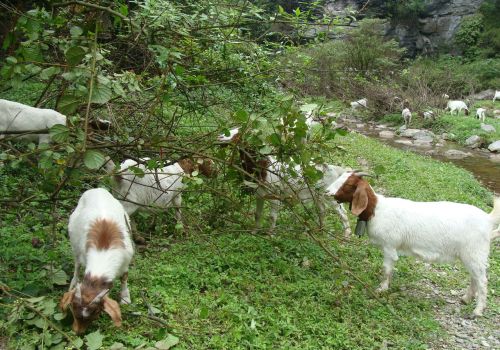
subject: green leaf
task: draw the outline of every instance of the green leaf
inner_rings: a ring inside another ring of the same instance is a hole
[[[17,59],[16,58],[12,56],[8,56],[5,60],[6,62],[11,64],[15,64],[17,63]]]
[[[100,84],[96,84],[93,89],[91,100],[92,103],[104,104],[110,100],[112,96],[112,92],[111,88],[108,87]]]
[[[318,105],[313,103],[309,104],[307,104],[300,106],[300,110],[303,112],[308,112],[312,111],[318,107]]]
[[[105,162],[105,158],[103,154],[97,151],[93,150],[87,150],[84,155],[84,163],[87,168],[92,169],[97,169],[101,167],[104,163]]]
[[[81,338],[76,338],[72,343],[74,347],[79,348],[81,348],[82,347],[84,342],[83,341]]]
[[[39,76],[41,80],[42,79],[48,79],[52,77],[54,75],[60,72],[60,69],[61,68],[52,66],[42,70]]]
[[[58,103],[57,110],[61,113],[66,115],[70,115],[74,113],[76,111],[80,104],[80,98],[74,95],[70,94],[62,96]]]
[[[233,119],[238,122],[243,123],[247,122],[248,118],[248,113],[244,110],[239,110],[234,113]]]
[[[30,302],[31,303],[37,303],[44,299],[45,297],[46,296],[42,296],[38,297],[35,297],[26,299],[26,301]]]
[[[199,316],[202,319],[204,319],[208,317],[208,308],[206,307],[202,307],[200,311]]]
[[[78,26],[74,26],[70,28],[70,33],[72,37],[77,37],[83,34],[83,29]]]
[[[62,270],[59,270],[52,275],[52,283],[56,285],[66,285],[67,283],[68,277],[66,273]]]
[[[65,53],[66,58],[67,62],[71,65],[76,65],[80,63],[85,56],[86,52],[85,51],[82,47],[78,46],[73,46],[68,49]]]
[[[49,134],[54,141],[60,143],[67,141],[69,137],[69,130],[65,125],[59,124],[57,124],[50,128],[49,133]]]
[[[99,349],[102,345],[102,341],[104,338],[104,336],[100,334],[100,330],[97,331],[89,334],[85,336],[86,342],[86,343],[88,350],[95,350]]]
[[[131,171],[135,174],[133,175],[135,175],[142,178],[145,175],[144,170],[136,166],[132,166],[127,169]]]
[[[179,338],[171,334],[169,334],[164,340],[156,342],[155,345],[156,348],[160,350],[168,350],[179,343]]]
[[[127,349],[122,343],[116,342],[114,343],[113,343],[109,349],[112,350],[118,350]]]

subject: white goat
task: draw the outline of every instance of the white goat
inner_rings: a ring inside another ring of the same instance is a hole
[[[433,111],[425,111],[424,113],[423,111],[423,116],[425,120],[430,120],[434,119],[435,116]]]
[[[412,114],[409,108],[404,108],[402,111],[402,116],[404,120],[405,126],[405,127],[409,128],[408,127],[410,123],[412,118]]]
[[[384,278],[377,291],[384,291],[388,289],[394,265],[398,258],[398,253],[415,256],[428,262],[451,262],[460,259],[471,276],[471,283],[463,299],[467,303],[477,294],[477,304],[473,314],[479,317],[486,306],[488,257],[491,240],[500,234],[493,229],[500,223],[500,198],[496,198],[493,211],[489,214],[478,208],[471,205],[449,202],[416,202],[399,198],[391,198],[376,194],[368,183],[361,177],[368,174],[353,172],[346,172],[327,189],[327,195],[333,196],[338,202],[350,202],[353,215],[358,216],[358,226],[361,222],[366,224],[371,241],[382,248],[384,255]]]
[[[447,99],[448,100],[450,98],[448,94],[444,93],[443,92],[442,97],[443,99]]]
[[[457,114],[456,112],[457,116],[462,110],[464,111],[465,115],[469,115],[469,110],[465,102],[457,100],[452,100],[454,101],[448,101],[447,105],[446,110],[449,110],[451,115],[453,115],[456,110]]]
[[[493,103],[497,98],[500,99],[500,91],[496,90],[493,98]]]
[[[355,110],[361,108],[361,107],[366,108],[367,108],[367,99],[365,98],[352,102],[350,102],[351,108],[351,109]]]
[[[13,131],[18,132],[40,130],[47,129],[57,124],[66,125],[66,116],[52,109],[42,109],[33,107],[19,103],[1,99],[0,100],[0,140],[6,136],[1,133],[3,131]],[[20,136],[17,138],[33,141],[38,140],[38,144],[45,143],[49,143],[49,134],[30,134]]]
[[[483,122],[485,122],[486,114],[486,109],[484,108],[478,108],[476,111],[476,118],[480,119]]]
[[[136,210],[143,206],[150,207],[156,207],[164,209],[175,206],[175,217],[178,224],[182,219],[181,207],[182,201],[181,193],[185,186],[182,179],[185,174],[190,174],[197,169],[206,176],[212,176],[211,164],[212,162],[208,160],[202,160],[200,163],[185,159],[163,168],[152,170],[146,168],[146,166],[128,158],[120,164],[120,168],[114,176],[113,189],[118,193],[119,198],[125,209],[128,215],[132,215]],[[109,159],[105,165],[105,169],[109,174],[113,173],[115,166],[112,160]],[[144,174],[143,176],[135,174],[129,167],[138,167]]]
[[[255,218],[256,228],[260,227],[261,220],[264,206],[264,200],[270,200],[271,208],[270,214],[271,220],[270,230],[271,234],[275,228],[281,201],[288,198],[297,198],[303,203],[314,202],[319,210],[320,227],[324,225],[325,201],[321,192],[325,190],[328,186],[346,170],[342,167],[326,164],[317,166],[317,169],[323,173],[323,177],[315,186],[318,192],[311,188],[305,183],[302,174],[302,170],[300,166],[296,166],[294,170],[299,176],[293,179],[289,174],[287,165],[277,161],[272,157],[263,157],[259,159],[257,153],[241,146],[239,150],[241,166],[245,173],[245,182],[249,187],[256,188],[256,205]],[[344,234],[346,238],[350,236],[351,232],[347,215],[343,207],[339,205],[335,205],[335,209],[341,218],[344,230]],[[233,129],[230,136],[220,135],[218,139],[222,142],[232,142],[237,143],[241,141],[239,132]]]
[[[70,304],[74,319],[73,330],[78,334],[84,332],[90,323],[104,310],[112,319],[116,326],[121,326],[121,312],[118,303],[107,295],[113,285],[113,280],[121,276],[121,288],[120,297],[122,303],[131,303],[130,296],[127,284],[128,270],[134,251],[129,234],[129,218],[122,205],[105,189],[98,188],[86,191],[81,197],[76,208],[70,216],[68,227],[70,241],[72,246],[75,260],[74,274],[69,290],[62,298],[60,304],[61,309],[65,310]],[[83,281],[78,283],[80,265],[86,266]]]

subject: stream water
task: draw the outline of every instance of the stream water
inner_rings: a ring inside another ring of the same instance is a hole
[[[491,153],[487,151],[465,148],[453,142],[449,141],[443,142],[443,145],[439,147],[433,144],[432,147],[423,147],[395,142],[403,138],[396,136],[393,138],[384,138],[379,136],[380,131],[385,130],[393,130],[380,125],[362,122],[354,119],[344,119],[343,122],[347,124],[349,128],[355,130],[360,133],[378,140],[393,147],[400,149],[409,150],[420,154],[424,154],[444,162],[450,162],[467,170],[473,173],[476,178],[485,186],[500,196],[500,162],[493,161],[490,157]],[[451,149],[465,152],[470,154],[470,156],[459,159],[448,158],[445,154],[446,151]]]

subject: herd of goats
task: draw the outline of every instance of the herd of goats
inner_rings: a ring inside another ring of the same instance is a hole
[[[281,200],[293,196],[303,203],[313,202],[319,211],[319,225],[323,225],[326,204],[333,205],[340,216],[346,237],[350,237],[351,229],[347,214],[341,203],[349,203],[349,209],[357,219],[355,233],[361,237],[366,231],[371,241],[383,250],[383,278],[377,292],[388,290],[394,267],[399,255],[410,255],[429,262],[445,262],[462,261],[472,280],[462,299],[466,304],[476,297],[477,303],[472,316],[481,316],[486,306],[488,257],[492,240],[500,236],[500,197],[494,199],[494,208],[489,214],[472,205],[449,202],[416,202],[400,198],[392,198],[377,194],[365,179],[368,173],[329,164],[315,165],[322,177],[315,186],[309,186],[304,180],[300,166],[294,166],[293,171],[298,177],[289,176],[290,167],[271,156],[262,156],[245,143],[246,130],[240,126],[218,137],[218,141],[237,150],[240,162],[237,167],[245,174],[245,183],[252,183],[256,197],[255,227],[260,226],[265,200],[270,201],[271,233],[275,227]],[[103,169],[110,175],[114,195],[104,188],[89,189],[83,193],[69,219],[68,230],[75,261],[73,277],[69,289],[60,300],[60,307],[65,311],[69,306],[73,315],[73,330],[80,335],[103,311],[110,316],[116,326],[120,326],[122,318],[119,303],[108,296],[115,279],[121,278],[120,303],[130,303],[131,299],[127,284],[129,266],[134,253],[129,216],[142,207],[175,208],[175,217],[178,222],[182,220],[181,205],[182,192],[186,185],[182,180],[185,175],[195,172],[208,176],[213,176],[212,160],[185,158],[163,168],[151,170],[139,161],[128,159],[117,165],[108,157]],[[0,131],[14,131],[45,130],[57,124],[66,124],[66,116],[50,109],[41,109],[5,100],[0,100]],[[46,134],[22,134],[18,136],[42,142],[50,142],[50,135]],[[448,101],[449,111],[468,110],[463,101]],[[353,109],[360,105],[366,107],[366,98],[352,103]],[[403,112],[404,120],[410,122],[411,114],[406,107]],[[314,124],[309,114],[306,119],[307,126]],[[131,167],[140,168],[143,174],[139,175]],[[83,280],[79,271],[84,266]],[[405,117],[405,110],[410,114],[410,118]],[[494,96],[500,98],[500,90]]]

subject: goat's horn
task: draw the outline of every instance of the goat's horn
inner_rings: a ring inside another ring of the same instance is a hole
[[[110,290],[111,289],[106,289],[102,291],[91,301],[92,302],[88,305],[92,304],[100,302],[100,301]]]

